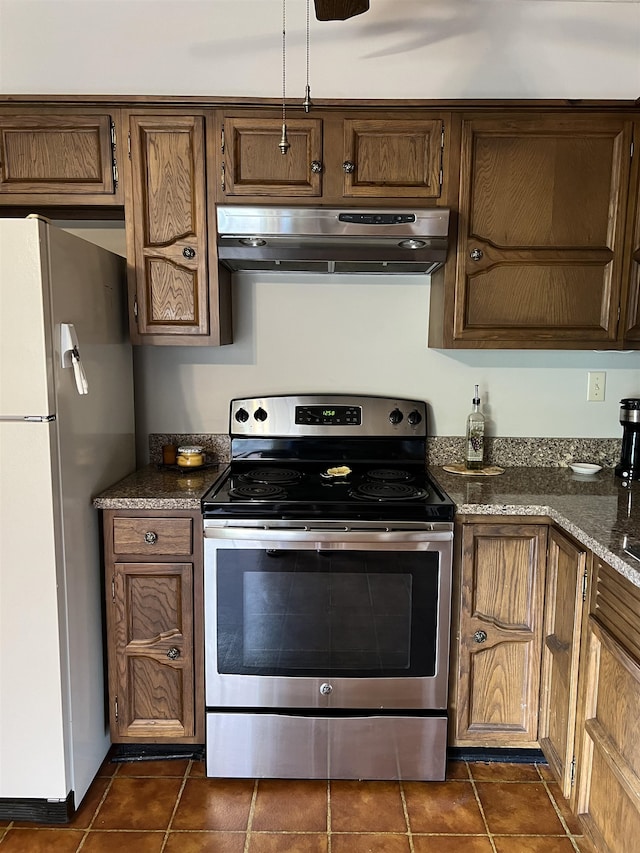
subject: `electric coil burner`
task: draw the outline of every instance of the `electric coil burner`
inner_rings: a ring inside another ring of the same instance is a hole
[[[424,402],[392,398],[336,395],[307,395],[232,400],[230,411],[231,458],[228,466],[203,499],[205,567],[205,649],[207,733],[207,775],[221,777],[397,779],[444,779],[446,755],[448,658],[454,504],[426,470],[427,411]]]

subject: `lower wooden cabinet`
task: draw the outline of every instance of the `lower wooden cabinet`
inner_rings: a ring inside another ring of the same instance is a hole
[[[547,529],[547,524],[495,523],[482,522],[461,524],[457,531],[458,543],[453,624],[459,626],[459,635],[453,639],[451,675],[451,745],[456,746],[528,748],[538,745],[538,715]]]
[[[573,806],[597,851],[604,853],[629,853],[640,845],[640,741],[636,734],[640,705],[640,590],[600,560],[595,560],[589,615],[582,645],[581,679],[577,729],[577,783]]]
[[[574,747],[581,632],[587,589],[590,552],[552,527],[549,532],[546,580],[540,700],[539,739],[541,748],[561,786],[564,798],[570,798],[575,768]]]
[[[113,742],[147,742],[200,743],[204,740],[203,633],[202,618],[202,544],[200,513],[157,512],[143,513],[111,511],[104,513],[106,565],[106,609],[110,723]]]

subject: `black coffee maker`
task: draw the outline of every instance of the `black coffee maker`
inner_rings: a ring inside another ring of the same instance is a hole
[[[620,401],[620,422],[623,428],[623,433],[620,463],[615,467],[615,475],[626,480],[640,479],[640,398],[625,398]]]

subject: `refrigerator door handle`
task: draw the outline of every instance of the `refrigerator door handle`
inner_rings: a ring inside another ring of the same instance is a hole
[[[73,369],[76,388],[79,395],[84,395],[88,394],[88,384],[85,372],[82,364],[78,347],[78,341],[76,332],[73,324],[67,323],[60,323],[61,334],[61,359],[63,368],[71,367]]]
[[[56,420],[56,414],[49,414],[47,415],[19,416],[0,416],[0,422],[14,423],[17,422],[34,422],[41,423],[43,422],[48,423]]]

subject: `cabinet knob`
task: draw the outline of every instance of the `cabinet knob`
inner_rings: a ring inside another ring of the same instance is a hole
[[[343,170],[345,174],[350,174],[354,172],[355,170],[355,165],[356,164],[351,161],[345,161],[343,164]]]
[[[171,647],[167,652],[167,657],[171,659],[171,660],[175,660],[179,658],[180,656],[180,650],[176,647]]]
[[[311,172],[317,174],[323,172],[323,163],[318,160],[313,160],[311,163]]]
[[[470,258],[475,261],[481,260],[483,257],[483,252],[481,249],[475,248],[470,251]]]
[[[156,532],[152,531],[147,531],[144,535],[144,541],[149,544],[154,544],[157,542],[158,536]]]
[[[474,633],[473,638],[474,642],[479,644],[484,643],[487,639],[487,633],[483,630],[479,630]]]
[[[191,260],[191,259],[195,258],[196,254],[196,250],[191,247],[184,247],[182,253],[184,258]]]
[[[321,694],[324,695],[330,695],[333,690],[333,688],[331,684],[326,682],[321,684],[319,689]]]

